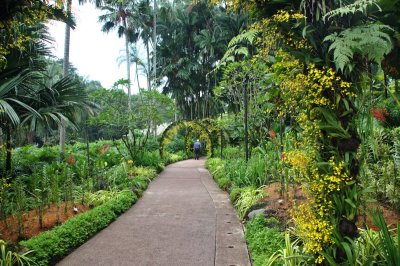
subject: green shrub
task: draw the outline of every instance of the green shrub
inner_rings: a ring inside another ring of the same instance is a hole
[[[111,200],[112,199],[118,198],[120,196],[120,192],[119,192],[115,190],[107,191],[109,190],[100,190],[93,193],[86,193],[85,196],[84,201],[85,205],[90,206],[96,207],[101,205]]]
[[[166,165],[177,162],[183,160],[183,156],[180,155],[167,152],[164,152],[163,158],[162,158],[165,165]]]
[[[253,261],[253,266],[264,266],[270,257],[278,250],[284,247],[284,236],[282,232],[275,228],[271,228],[266,226],[273,226],[278,224],[278,222],[275,218],[271,218],[267,219],[261,214],[256,216],[246,224],[246,229],[245,236]]]
[[[247,211],[261,199],[266,196],[265,192],[264,191],[264,187],[256,188],[252,186],[250,186],[241,189],[240,195],[236,201],[235,204],[236,209],[237,207],[238,214],[241,219],[243,219],[247,213]]]
[[[185,149],[185,143],[183,138],[174,138],[172,141],[167,144],[165,150],[171,153],[176,153],[180,151],[184,151]]]
[[[218,158],[210,158],[209,160],[208,158],[205,164],[206,167],[210,172],[214,179],[214,180],[218,180],[222,178],[226,178],[224,161]]]
[[[158,150],[156,151],[145,151],[140,153],[139,156],[138,155],[135,162],[135,165],[140,166],[147,167],[151,167],[155,168],[158,172],[162,171],[164,168],[164,164],[162,158],[161,158]]]
[[[157,175],[157,171],[156,173],[155,169],[147,167],[138,167],[134,166],[132,171],[133,171],[134,176],[141,176],[147,178],[151,180],[155,178]]]
[[[233,186],[230,192],[230,195],[229,195],[231,203],[234,204],[236,202],[240,195],[241,189],[240,187]]]
[[[119,196],[91,210],[70,219],[63,224],[49,231],[45,232],[33,237],[29,240],[20,242],[21,245],[34,251],[30,255],[31,260],[39,265],[46,265],[53,264],[66,255],[72,250],[87,241],[89,238],[112,222],[117,216],[131,207],[131,206],[137,199],[133,192],[125,190],[120,192]]]
[[[24,175],[22,174],[30,175],[36,171],[37,169],[41,169],[44,165],[58,160],[59,154],[58,148],[56,146],[52,147],[44,147],[40,148],[30,145],[25,146],[17,148],[13,150],[12,157],[13,167],[16,175]]]
[[[231,182],[229,178],[223,177],[219,179],[216,179],[216,181],[218,185],[221,189],[226,190],[231,186]]]
[[[134,177],[133,180],[135,183],[135,187],[143,191],[143,190],[147,189],[148,185],[149,185],[150,179],[147,178],[143,176],[136,176],[138,177]]]
[[[111,188],[123,189],[131,187],[131,183],[129,178],[128,175],[128,166],[127,164],[123,162],[118,165],[114,166],[109,169],[105,171],[103,175],[107,178],[107,182]]]
[[[157,138],[151,137],[149,137],[146,143],[145,148],[146,150],[153,151],[158,151],[159,149],[159,145],[160,147],[159,140],[158,142]]]

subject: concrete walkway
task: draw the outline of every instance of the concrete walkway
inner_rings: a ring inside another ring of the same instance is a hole
[[[227,194],[218,188],[204,167],[204,160],[186,160],[168,166],[150,185],[142,197],[132,208],[122,215],[108,227],[99,233],[60,262],[59,265],[132,265],[199,266],[216,266],[250,265],[246,244],[244,240],[242,227],[233,208],[230,203]]]

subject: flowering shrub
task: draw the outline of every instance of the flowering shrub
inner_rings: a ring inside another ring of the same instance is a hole
[[[66,164],[67,162],[69,165],[73,165],[77,162],[76,161],[71,153],[67,158],[66,160]]]
[[[386,109],[387,108],[371,108],[371,113],[376,120],[382,124],[385,123],[387,116],[389,115]]]
[[[108,143],[103,146],[100,146],[98,149],[100,155],[102,155],[106,153],[110,150],[110,146]]]

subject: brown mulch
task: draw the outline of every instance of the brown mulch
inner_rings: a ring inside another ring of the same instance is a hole
[[[281,223],[281,224],[286,226],[290,226],[291,224],[290,210],[292,210],[294,206],[294,201],[297,204],[306,201],[306,195],[299,185],[294,186],[290,185],[287,193],[281,193],[281,187],[279,182],[273,183],[265,187],[265,191],[268,195],[260,201],[266,205],[265,209],[271,212],[268,216],[277,218]],[[395,210],[389,207],[379,203],[369,203],[367,208],[367,212],[372,209],[379,208],[381,209],[383,216],[390,230],[391,229],[395,229],[400,221],[400,214]],[[367,213],[366,218],[366,223],[367,227],[376,230],[378,230],[377,226],[374,225]],[[363,222],[364,218],[361,210],[357,223],[358,228],[362,228],[364,223]]]
[[[22,233],[20,236],[18,233],[18,224],[16,216],[9,216],[4,220],[0,220],[0,239],[13,243],[15,243],[20,240],[27,239],[31,238],[33,236],[50,229],[57,225],[61,224],[67,220],[71,217],[75,215],[73,211],[73,205],[70,203],[68,203],[67,208],[67,212],[65,212],[65,203],[62,203],[58,209],[56,205],[51,205],[50,207],[46,207],[44,211],[43,222],[43,226],[44,227],[40,228],[38,214],[37,210],[33,210],[23,213],[23,220]],[[89,210],[89,207],[81,204],[74,205],[78,208],[78,214]]]

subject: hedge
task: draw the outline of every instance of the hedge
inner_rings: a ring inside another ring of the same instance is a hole
[[[74,249],[78,247],[99,231],[106,227],[122,213],[129,209],[137,200],[137,196],[131,191],[125,190],[120,192],[119,196],[93,209],[79,215],[71,218],[61,225],[56,227],[49,231],[37,235],[26,241],[21,241],[20,244],[34,252],[29,255],[33,262],[39,265],[52,265],[54,264],[67,255]]]

